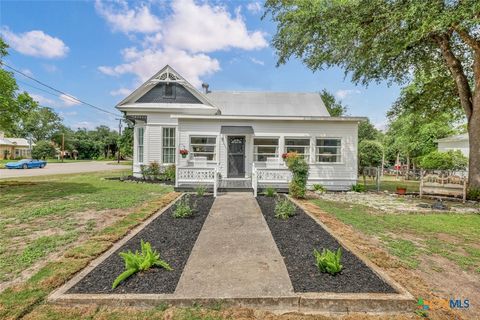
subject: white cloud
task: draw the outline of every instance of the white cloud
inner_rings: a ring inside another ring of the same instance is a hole
[[[128,62],[114,67],[100,66],[99,70],[104,73],[111,76],[127,74],[135,74],[141,81],[145,81],[153,75],[151,70],[159,70],[167,64],[170,65],[195,86],[200,86],[201,82],[200,77],[207,75],[220,70],[220,66],[218,60],[212,58],[204,54],[190,54],[184,51],[168,48],[164,50],[160,49],[148,49],[140,51],[124,51],[124,59]]]
[[[42,64],[42,66],[47,72],[52,73],[56,72],[58,71],[58,67],[52,64]]]
[[[61,39],[49,35],[40,30],[33,30],[28,32],[16,34],[5,27],[0,29],[0,33],[4,38],[8,45],[15,50],[23,54],[31,56],[47,58],[59,58],[64,57],[68,53],[69,49]]]
[[[125,88],[118,88],[120,89],[110,91],[110,95],[115,96],[120,96],[125,97],[129,95],[133,90]]]
[[[78,128],[84,128],[88,130],[93,130],[95,128],[95,124],[91,122],[87,121],[80,121],[72,124],[71,126],[75,131]]]
[[[127,2],[118,2],[116,6],[111,3],[107,4],[99,0],[96,0],[95,5],[96,10],[111,26],[114,31],[118,31],[126,33],[134,32],[145,33],[150,33],[159,31],[161,27],[160,21],[156,16],[151,13],[149,8],[144,4],[141,5],[132,9],[129,8]]]
[[[268,46],[264,33],[260,31],[248,31],[244,20],[238,10],[233,18],[224,6],[212,6],[207,3],[199,5],[195,4],[192,0],[177,0],[172,3],[172,14],[167,20],[164,35],[166,45],[179,49],[183,49],[193,52],[209,52],[234,48],[238,48],[246,50],[260,49]]]
[[[69,112],[60,112],[60,114],[62,117],[69,116],[74,116],[78,114],[79,113],[75,111],[71,111]]]
[[[26,69],[22,69],[21,72],[22,72],[28,76],[33,77],[33,73],[30,69],[24,68]]]
[[[37,94],[29,93],[30,96],[41,105],[46,106],[53,106],[55,105],[55,101],[51,99],[45,97],[39,94]]]
[[[250,59],[253,63],[264,66],[265,65],[264,61],[256,59],[256,58],[251,57]]]
[[[251,2],[247,4],[247,10],[253,14],[257,14],[261,12],[262,11],[262,7],[260,3],[258,2]]]
[[[237,49],[250,50],[260,49],[268,46],[264,33],[260,31],[249,31],[238,8],[233,16],[225,7],[212,5],[208,3],[197,4],[191,0],[176,0],[167,4],[168,8],[164,11],[170,13],[161,20],[152,17],[144,18],[152,13],[146,3],[136,8],[129,8],[127,3],[122,2],[114,7],[105,5],[98,1],[96,3],[97,10],[112,26],[113,30],[120,30],[126,33],[131,32],[144,33],[140,46],[127,47],[121,51],[124,63],[114,66],[101,66],[97,69],[106,75],[115,76],[127,74],[134,74],[139,81],[145,81],[161,68],[167,64],[174,68],[195,86],[201,86],[201,77],[211,74],[220,70],[220,64],[218,60],[208,55],[208,53],[221,50]],[[148,27],[136,28],[133,26],[146,25],[143,20],[151,21]],[[111,17],[116,15],[118,19],[117,23],[112,23]],[[134,14],[141,11],[149,13],[144,15]]]
[[[360,90],[354,89],[340,89],[342,90],[338,90],[335,92],[335,96],[340,99],[343,99],[351,95],[356,94],[360,94],[361,92]]]
[[[76,97],[70,96],[63,94],[62,93],[59,97],[63,104],[63,105],[68,107],[81,104],[77,99],[76,101]]]

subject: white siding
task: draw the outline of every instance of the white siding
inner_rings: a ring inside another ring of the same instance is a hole
[[[438,142],[438,151],[442,151],[445,152],[451,150],[460,150],[464,156],[469,157],[469,142],[467,141],[449,141],[447,142]]]
[[[331,189],[347,189],[357,181],[357,156],[358,124],[349,122],[299,121],[249,120],[251,121],[185,119],[179,119],[179,143],[189,149],[189,135],[217,135],[217,159],[220,163],[220,172],[224,178],[227,174],[227,141],[225,136],[220,138],[220,129],[222,125],[239,126],[252,126],[256,136],[263,137],[274,136],[279,138],[279,154],[283,153],[283,141],[285,137],[309,137],[311,141],[310,173],[309,184],[320,183]],[[342,139],[342,162],[330,164],[314,164],[314,146],[316,137],[330,137]],[[250,177],[253,158],[253,136],[246,134],[246,175]],[[188,159],[180,159],[180,166],[187,165]],[[210,164],[215,166],[215,161]]]

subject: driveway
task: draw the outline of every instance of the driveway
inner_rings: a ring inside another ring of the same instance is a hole
[[[53,163],[47,164],[46,168],[40,169],[37,168],[33,169],[0,169],[0,179],[7,178],[27,177],[48,175],[63,174],[77,173],[101,171],[125,170],[132,167],[125,165],[109,164],[105,161],[90,161],[88,162],[58,163]]]

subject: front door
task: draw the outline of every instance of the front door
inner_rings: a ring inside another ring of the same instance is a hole
[[[228,136],[228,177],[231,178],[240,178],[238,177],[245,178],[245,136]]]

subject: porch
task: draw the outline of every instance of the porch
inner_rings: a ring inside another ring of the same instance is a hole
[[[218,192],[236,191],[239,192],[252,192],[255,196],[264,189],[271,186],[281,192],[288,190],[288,185],[291,179],[291,173],[285,165],[279,163],[277,159],[272,158],[272,161],[267,161],[274,163],[275,167],[268,163],[263,167],[258,167],[253,162],[251,177],[239,178],[234,178],[222,177],[218,166],[210,167],[204,166],[200,167],[195,165],[189,166],[177,167],[175,189],[181,191],[192,191],[199,186],[204,186],[216,196]]]

